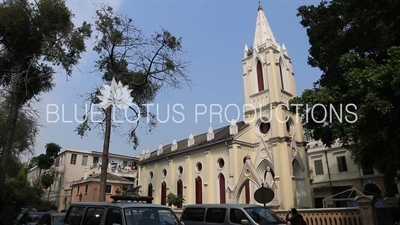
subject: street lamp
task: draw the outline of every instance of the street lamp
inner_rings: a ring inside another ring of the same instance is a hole
[[[83,196],[81,192],[79,195],[79,202],[83,201],[82,200],[82,198]]]

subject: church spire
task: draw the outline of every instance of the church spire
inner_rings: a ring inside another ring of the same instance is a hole
[[[259,3],[256,24],[255,34],[253,48],[263,47],[264,44],[266,48],[272,45],[278,46],[275,39],[264,12],[260,2]]]

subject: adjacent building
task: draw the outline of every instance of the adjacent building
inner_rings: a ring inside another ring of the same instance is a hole
[[[166,146],[160,145],[156,151],[145,150],[140,156],[139,182],[141,195],[153,196],[155,203],[166,204],[166,197],[170,192],[185,196],[186,204],[217,203],[257,203],[254,198],[254,192],[263,185],[270,188],[274,194],[268,203],[270,207],[286,209],[297,206],[312,207],[314,200],[305,145],[303,138],[303,129],[300,118],[289,111],[287,106],[290,99],[296,96],[295,80],[291,62],[285,45],[277,43],[261,6],[258,6],[257,17],[253,47],[245,47],[242,63],[243,69],[244,96],[246,107],[244,122],[232,120],[230,125],[216,129],[204,127],[207,132],[197,135],[190,133],[185,140],[174,140]]]
[[[59,210],[66,209],[73,200],[72,185],[74,181],[79,181],[83,180],[87,177],[99,174],[102,161],[102,152],[71,149],[64,149],[58,156],[55,161],[53,168],[58,171],[59,175],[58,179],[54,183],[46,192],[46,196],[48,196],[48,200],[52,202],[57,206]],[[124,178],[124,185],[128,185],[131,188],[137,185],[137,164],[138,158],[136,157],[120,155],[109,153],[109,159],[108,172],[113,175]],[[32,168],[28,174],[28,179],[33,180],[38,177],[38,169]],[[94,188],[92,193],[95,193]],[[129,184],[125,183],[129,181]]]
[[[385,185],[382,174],[372,167],[360,167],[359,165],[355,164],[351,157],[351,153],[345,149],[337,142],[330,148],[324,147],[321,141],[309,140],[307,146],[308,150],[307,150],[314,193],[315,208],[330,207],[348,207],[350,202],[349,200],[357,195],[374,195],[382,199],[385,195]],[[326,198],[325,203],[322,201]]]
[[[100,187],[100,173],[95,174],[91,174],[85,173],[85,176],[81,180],[73,181],[71,187],[71,191],[72,195],[71,198],[71,202],[86,201],[99,201]],[[111,173],[107,173],[106,196],[106,201],[113,201],[109,196],[115,195],[119,195],[133,188],[132,180],[119,176],[115,175]]]

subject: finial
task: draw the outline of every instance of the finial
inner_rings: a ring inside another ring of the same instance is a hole
[[[263,10],[263,9],[261,5],[260,1],[258,1],[259,5],[258,7],[258,11]]]

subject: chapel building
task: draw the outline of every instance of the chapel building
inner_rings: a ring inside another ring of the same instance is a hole
[[[237,203],[258,204],[254,198],[254,192],[263,185],[272,189],[275,197],[267,205],[272,208],[289,209],[293,207],[313,207],[313,194],[301,120],[299,116],[291,113],[286,106],[291,98],[296,96],[295,80],[291,62],[286,47],[277,43],[261,6],[258,9],[253,47],[244,49],[243,68],[244,95],[246,107],[244,121],[238,121],[232,120],[230,125],[218,129],[208,128],[208,132],[198,135],[189,134],[188,139],[178,141],[174,139],[171,144],[164,146],[160,145],[156,151],[152,152],[146,150],[140,155],[138,180],[141,187],[140,194],[154,197],[154,203],[165,205],[168,193],[184,195],[186,204],[227,203]]]

